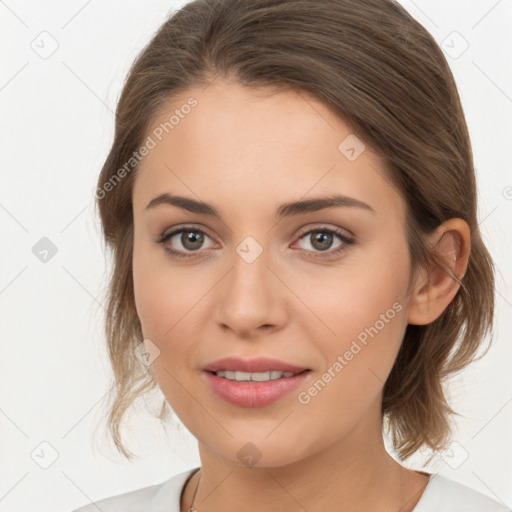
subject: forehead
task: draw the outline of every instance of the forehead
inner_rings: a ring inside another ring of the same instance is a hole
[[[164,192],[171,192],[201,199],[210,203],[227,205],[244,204],[248,209],[252,203],[261,209],[304,197],[338,193],[351,196],[371,203],[375,210],[403,215],[402,198],[386,177],[385,162],[357,137],[348,125],[318,100],[303,91],[264,88],[252,89],[235,82],[229,82],[218,79],[205,88],[191,88],[170,100],[152,121],[146,135],[153,140],[154,146],[142,160],[137,171],[133,192],[134,211],[141,211],[153,197]]]

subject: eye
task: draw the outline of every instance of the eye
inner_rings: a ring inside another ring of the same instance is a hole
[[[350,238],[338,229],[328,228],[324,226],[321,226],[314,229],[311,229],[301,235],[299,240],[309,240],[309,245],[313,249],[306,249],[312,253],[311,257],[328,257],[337,255],[348,249],[348,246],[353,245],[355,242],[354,238]],[[336,238],[341,241],[332,250],[331,248]]]
[[[155,241],[163,245],[166,252],[168,252],[171,256],[179,258],[192,258],[201,254],[201,249],[205,249],[204,244],[206,239],[212,240],[203,230],[192,226],[184,226],[162,235]],[[309,240],[309,245],[312,249],[306,248],[307,252],[312,253],[307,257],[331,257],[340,254],[355,243],[355,239],[349,237],[339,230],[322,226],[303,232],[298,240]],[[331,248],[337,237],[339,243],[332,250]]]
[[[164,233],[156,242],[162,244],[167,252],[173,256],[185,258],[194,257],[202,247],[206,238],[211,239],[203,230],[190,226],[186,226],[172,231],[168,233]],[[178,250],[173,249],[177,246]]]

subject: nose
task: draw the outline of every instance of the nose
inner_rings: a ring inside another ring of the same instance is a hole
[[[276,271],[269,266],[270,262],[265,250],[253,261],[246,258],[235,252],[232,261],[232,267],[217,289],[215,320],[224,330],[232,330],[239,338],[253,338],[258,336],[262,333],[268,333],[282,328],[287,319],[286,294],[286,288],[276,275]]]

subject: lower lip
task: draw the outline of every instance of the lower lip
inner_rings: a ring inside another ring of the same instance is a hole
[[[311,371],[305,371],[292,377],[284,377],[263,382],[247,381],[240,382],[220,377],[210,372],[205,372],[209,384],[215,393],[221,398],[230,404],[242,407],[251,408],[261,407],[275,402],[301,385],[308,377]]]

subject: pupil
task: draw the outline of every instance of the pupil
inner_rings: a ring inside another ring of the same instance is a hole
[[[331,245],[332,241],[332,234],[327,234],[323,232],[317,232],[314,236],[314,241],[313,245],[315,246],[315,242],[319,242],[319,246],[315,247],[320,250],[324,250],[328,249]]]

